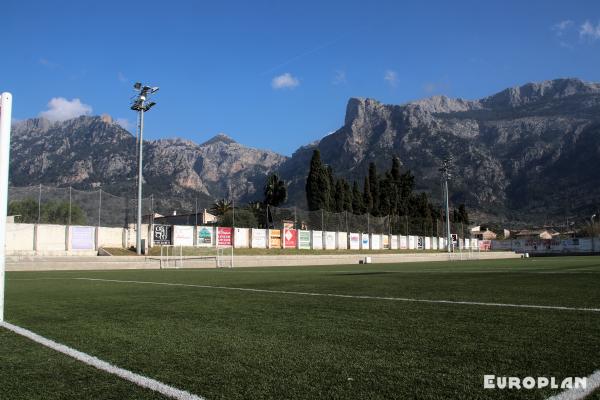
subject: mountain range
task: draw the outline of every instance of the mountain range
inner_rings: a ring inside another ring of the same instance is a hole
[[[320,140],[299,148],[291,157],[243,146],[224,134],[220,134],[201,144],[181,139],[163,139],[144,142],[144,164],[145,192],[187,198],[200,197],[207,201],[232,194],[241,201],[260,199],[267,174],[277,172],[289,183],[289,204],[305,207],[304,187],[310,158],[314,149],[320,150],[323,161],[332,167],[336,175],[361,182],[371,161],[381,170],[388,169],[394,156],[398,156],[404,169],[410,169],[416,178],[417,190],[426,191],[435,199],[441,199],[439,168],[444,158],[452,157],[451,203],[464,203],[480,219],[500,220],[505,219],[538,222],[577,215],[581,217],[597,211],[600,204],[600,84],[573,79],[558,79],[509,88],[483,99],[467,100],[436,96],[399,105],[386,105],[372,99],[352,98],[348,101],[343,127]],[[100,187],[114,194],[131,194],[136,174],[136,138],[106,116],[86,116],[54,123],[38,118],[17,122],[13,127],[11,162],[11,184],[15,186],[39,184],[74,187],[84,189]]]

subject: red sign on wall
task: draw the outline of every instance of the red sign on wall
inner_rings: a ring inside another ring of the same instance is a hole
[[[232,228],[230,227],[218,227],[217,230],[217,246],[224,246],[228,247],[232,246]]]
[[[297,246],[297,230],[295,229],[284,229],[284,248],[296,248]]]

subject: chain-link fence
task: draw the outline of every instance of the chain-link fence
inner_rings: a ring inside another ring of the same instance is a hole
[[[136,222],[137,210],[137,199],[115,196],[101,189],[93,191],[82,191],[71,188],[59,188],[40,185],[28,187],[9,187],[9,215],[15,216],[15,222],[116,227],[126,226]],[[408,216],[373,216],[368,214],[358,215],[347,212],[335,213],[324,211],[308,211],[295,208],[255,206],[235,207],[237,216],[232,216],[231,206],[220,219],[220,223],[231,224],[234,217],[236,226],[243,227],[281,228],[285,222],[292,223],[299,229],[333,231],[432,236],[445,236],[445,222],[440,220],[406,217]],[[202,223],[200,216],[205,209],[211,211],[213,204],[204,200],[185,198],[151,196],[142,199],[142,215],[145,223],[151,221],[155,214],[167,216],[189,216],[189,218],[177,218],[177,224],[193,224],[198,225]],[[452,224],[451,231],[463,237],[468,236],[468,227],[462,224]]]
[[[417,218],[397,215],[389,216],[374,216],[367,214],[358,215],[348,212],[334,213],[321,210],[317,211],[308,211],[295,208],[287,208],[269,207],[268,211],[270,216],[269,225],[280,228],[285,223],[293,223],[296,228],[310,230],[353,232],[409,235],[430,236],[441,237],[446,235],[445,221],[432,219]],[[469,227],[461,223],[451,223],[451,232],[456,233],[461,237],[469,237]]]

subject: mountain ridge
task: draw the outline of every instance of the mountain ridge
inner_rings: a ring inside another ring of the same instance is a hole
[[[435,198],[440,198],[438,168],[443,158],[451,154],[455,160],[456,178],[451,184],[453,203],[464,202],[473,210],[489,217],[533,219],[575,212],[585,213],[596,207],[600,198],[600,181],[589,170],[600,169],[600,116],[600,84],[573,78],[564,78],[516,86],[476,100],[434,96],[397,105],[385,104],[371,98],[350,98],[347,103],[344,124],[336,131],[312,143],[300,147],[289,157],[270,151],[248,147],[221,133],[199,144],[187,139],[175,138],[145,141],[144,154],[145,159],[144,178],[151,184],[147,189],[170,193],[174,196],[202,194],[208,199],[228,196],[231,189],[239,201],[260,199],[263,182],[269,173],[278,172],[289,182],[289,204],[305,206],[304,186],[310,158],[314,149],[319,149],[325,162],[331,165],[337,174],[351,180],[358,180],[366,175],[368,163],[374,161],[380,170],[387,169],[392,157],[398,156],[403,167],[416,175],[417,189],[429,192]],[[14,184],[42,183],[60,185],[77,185],[83,188],[113,185],[124,191],[123,181],[131,183],[135,176],[135,137],[108,118],[85,116],[55,124],[38,118],[15,123],[11,180]],[[575,190],[583,192],[584,196],[567,195]]]

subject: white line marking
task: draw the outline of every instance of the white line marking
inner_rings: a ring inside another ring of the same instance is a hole
[[[0,326],[40,344],[71,357],[86,364],[119,377],[135,384],[141,387],[155,391],[170,398],[181,400],[205,400],[204,398],[170,386],[158,381],[116,366],[92,356],[46,338],[28,330],[4,321],[0,321]]]
[[[579,388],[569,389],[562,392],[557,395],[549,397],[547,400],[579,400],[583,399],[593,393],[595,390],[600,388],[600,370],[597,370],[591,375],[587,377],[587,385],[585,389]]]
[[[301,292],[294,291],[274,290],[250,288],[234,287],[204,285],[175,283],[128,280],[119,280],[95,278],[70,278],[75,280],[98,281],[103,282],[126,283],[189,287],[226,290],[243,291],[263,293],[284,294],[345,298],[395,301],[427,303],[453,304],[518,308],[545,309],[571,311],[600,312],[600,308],[586,308],[559,306],[533,305],[504,303],[495,303],[468,301],[439,300],[423,299],[358,295],[335,294],[327,293]]]

